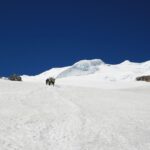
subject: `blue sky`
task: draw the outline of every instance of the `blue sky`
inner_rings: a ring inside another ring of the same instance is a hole
[[[100,58],[107,63],[113,63],[111,64],[119,63],[127,59],[133,61],[140,62],[150,60],[150,2],[148,1],[129,0],[123,1],[107,0],[103,1],[97,0],[90,0],[82,1],[84,0],[54,1],[31,1],[17,1],[0,1],[0,76],[6,76],[13,73],[22,74],[37,74],[52,67],[56,67],[70,65],[79,60],[84,59]]]

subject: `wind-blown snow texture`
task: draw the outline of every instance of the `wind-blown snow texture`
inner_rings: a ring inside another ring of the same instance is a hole
[[[117,65],[109,65],[104,63],[100,60],[95,60],[89,61],[81,61],[69,67],[52,69],[37,76],[23,76],[24,82],[14,82],[0,79],[0,150],[150,150],[150,84],[145,82],[137,82],[133,79],[136,75],[149,74],[150,62],[146,62],[140,64],[127,61]],[[54,87],[44,85],[45,79],[50,76],[58,77],[56,81],[56,86]]]

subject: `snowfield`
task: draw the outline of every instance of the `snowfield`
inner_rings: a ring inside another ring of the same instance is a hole
[[[74,65],[69,67],[59,68],[52,69],[36,76],[22,76],[24,82],[16,82],[0,79],[0,150],[150,150],[150,83],[142,82],[136,82],[134,78],[136,74],[141,75],[149,72],[150,64],[149,62],[138,64],[127,61],[118,65],[108,65],[99,60],[94,60],[94,62],[85,61],[81,61],[74,70]],[[45,86],[45,79],[50,76],[58,77],[57,78],[55,87]]]

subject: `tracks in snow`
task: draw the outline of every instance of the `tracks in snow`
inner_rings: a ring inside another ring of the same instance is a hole
[[[135,90],[128,92],[128,90],[106,90],[90,88],[68,87],[63,86],[59,87],[58,86],[54,87],[45,86],[35,83],[21,83],[23,84],[13,83],[9,83],[4,86],[0,86],[1,90],[0,97],[0,150],[121,150],[128,150],[132,149],[137,150],[150,149],[149,138],[150,140],[149,127],[150,123],[149,118],[150,113],[149,108],[149,96],[144,89],[144,94],[140,94],[140,90],[137,95]]]
[[[5,109],[0,110],[0,118],[1,116],[0,125],[0,147],[4,150],[50,150],[83,150],[87,149],[88,142],[90,143],[89,139],[87,140],[88,134],[92,134],[92,130],[90,130],[91,123],[82,112],[79,107],[75,104],[68,98],[63,95],[63,92],[65,92],[65,89],[57,87],[48,87],[40,85],[33,89],[32,87],[29,91],[30,86],[25,85],[22,92],[16,95],[15,90],[9,94],[5,96],[5,103],[2,107]],[[17,92],[18,90],[19,86],[15,86]]]

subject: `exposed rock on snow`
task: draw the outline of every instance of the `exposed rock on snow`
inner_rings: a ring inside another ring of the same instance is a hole
[[[139,81],[143,81],[150,82],[150,76],[139,76],[141,77],[137,77],[136,80]]]

